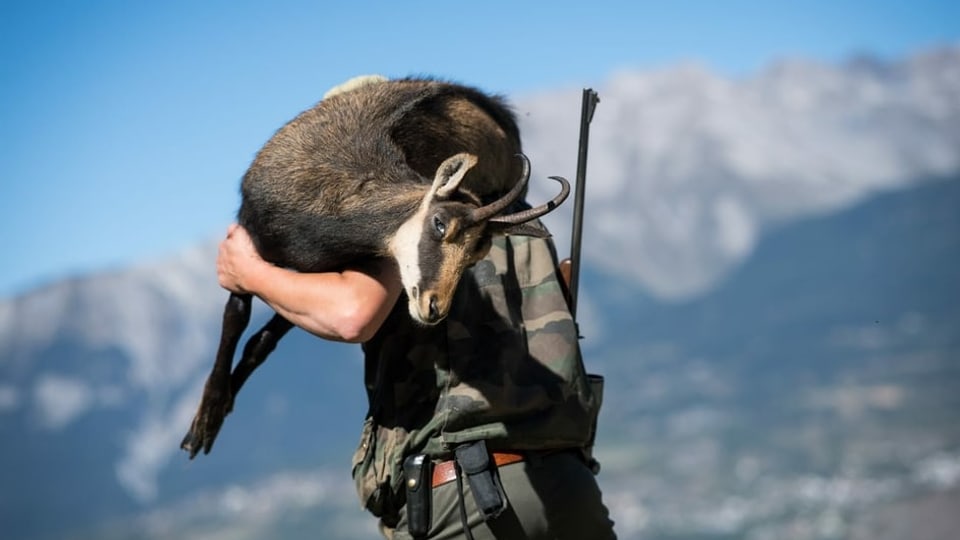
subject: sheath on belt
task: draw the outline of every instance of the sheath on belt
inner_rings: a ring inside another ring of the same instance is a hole
[[[470,489],[478,506],[483,513],[485,521],[496,517],[506,508],[506,499],[498,476],[495,472],[485,442],[481,440],[461,445],[455,449],[455,458],[462,471],[466,475]]]

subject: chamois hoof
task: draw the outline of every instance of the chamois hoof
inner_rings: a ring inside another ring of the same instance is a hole
[[[232,410],[232,399],[215,398],[205,393],[194,419],[188,432],[182,441],[180,447],[189,453],[189,458],[193,460],[202,448],[204,454],[209,454],[226,416]]]
[[[200,440],[200,436],[191,429],[182,440],[180,448],[188,452],[189,454],[189,459],[194,459],[202,445]]]

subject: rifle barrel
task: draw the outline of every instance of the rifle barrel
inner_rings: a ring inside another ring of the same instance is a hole
[[[582,96],[582,104],[576,180],[573,223],[573,228],[571,240],[571,262],[569,287],[570,295],[570,306],[571,314],[576,317],[582,235],[587,159],[589,140],[589,127],[599,98],[597,92],[588,88],[584,88]]]

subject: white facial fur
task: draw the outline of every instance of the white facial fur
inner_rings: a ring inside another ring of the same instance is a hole
[[[421,280],[419,249],[427,214],[436,198],[447,198],[456,190],[466,174],[477,162],[477,157],[468,153],[460,153],[446,159],[439,167],[430,189],[424,196],[416,213],[400,226],[388,243],[389,249],[398,264],[402,283],[409,299],[408,308],[413,319],[423,322],[424,320],[419,311],[419,296],[424,292],[416,289]]]
[[[397,262],[400,273],[401,281],[409,299],[408,309],[412,317],[417,320],[422,319],[416,307],[417,303],[413,290],[420,282],[421,277],[419,255],[419,244],[423,231],[423,225],[428,208],[425,201],[414,215],[400,226],[396,233],[389,241],[389,248]]]

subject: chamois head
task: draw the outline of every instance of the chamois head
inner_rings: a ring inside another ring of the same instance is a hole
[[[530,175],[530,165],[525,155],[518,154],[524,164],[521,177],[510,191],[490,204],[482,205],[478,197],[459,186],[465,175],[477,162],[477,157],[468,153],[459,153],[445,160],[438,168],[431,187],[424,196],[416,213],[401,226],[389,244],[399,266],[402,282],[409,301],[409,312],[414,319],[424,324],[436,324],[446,316],[450,308],[453,296],[463,272],[486,255],[490,248],[492,234],[510,234],[543,235],[542,230],[522,225],[551,211],[564,201],[569,193],[569,184],[564,178],[550,177],[562,184],[561,193],[544,205],[508,215],[501,213],[518,199],[524,191]]]

